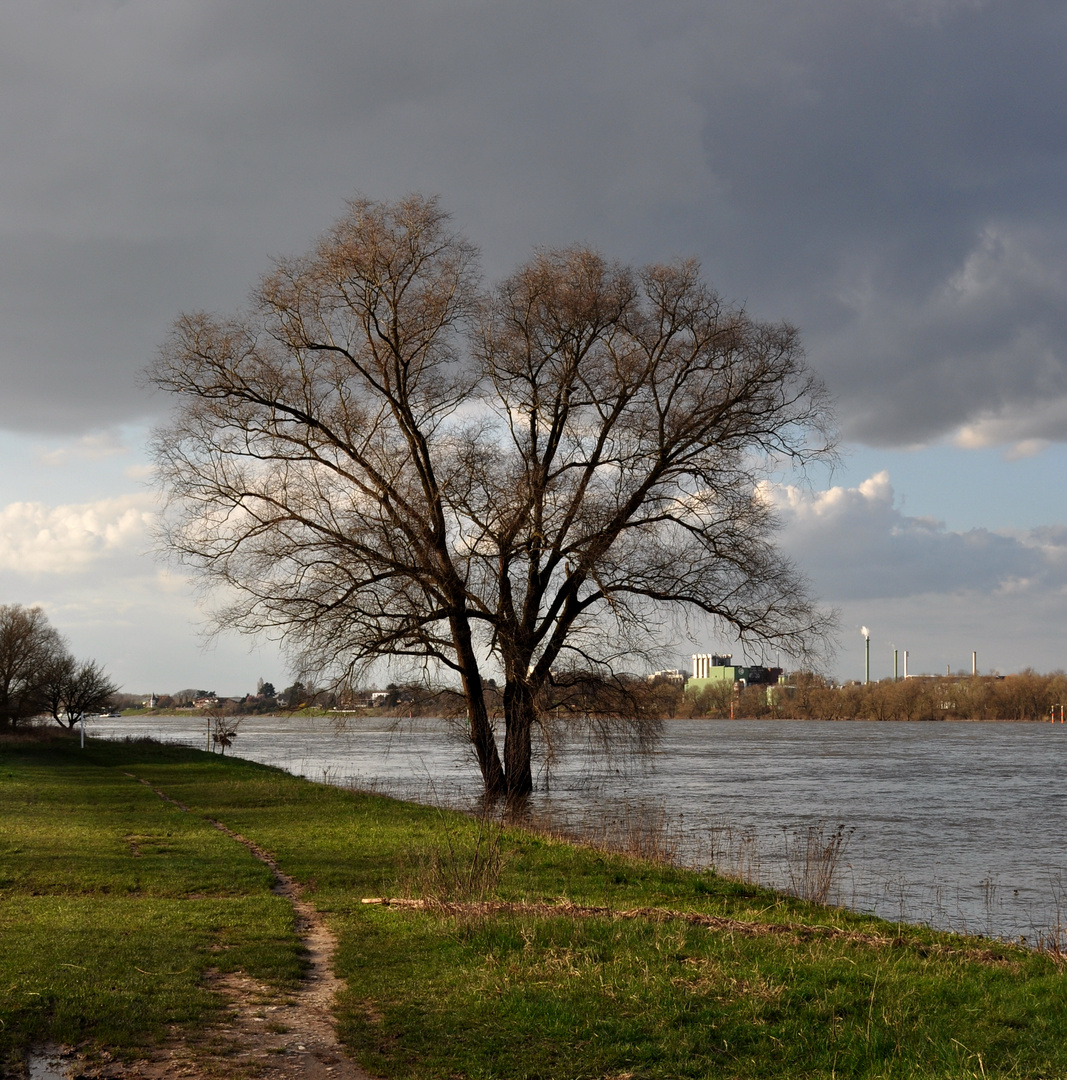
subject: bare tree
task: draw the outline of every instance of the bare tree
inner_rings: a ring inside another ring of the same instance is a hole
[[[103,668],[93,660],[79,664],[69,652],[63,638],[51,625],[40,607],[25,608],[19,605],[0,605],[0,727],[14,727],[21,721],[44,714],[51,715],[59,724],[70,727],[85,714],[105,707],[118,687],[108,678]]]
[[[85,716],[110,707],[111,699],[119,688],[107,675],[103,667],[95,661],[89,660],[80,663],[68,653],[62,652],[56,656],[43,673],[42,686],[45,704],[48,712],[59,725],[72,728]]]
[[[76,662],[71,654],[61,646],[53,655],[39,674],[40,699],[43,710],[61,725],[65,726],[65,704],[67,687],[75,672]]]
[[[522,795],[531,789],[532,733],[545,714],[554,672],[584,668],[601,679],[643,650],[674,611],[693,611],[730,625],[738,635],[804,653],[827,629],[796,571],[773,550],[773,519],[756,486],[771,462],[805,463],[829,452],[826,397],[803,363],[795,330],[758,323],[722,304],[691,263],[633,271],[581,250],[541,254],[487,297],[478,297],[472,247],[451,231],[436,201],[413,197],[391,205],[358,200],[308,256],[277,262],[243,313],[229,319],[199,314],[181,316],[149,377],[178,398],[175,419],[155,440],[155,457],[171,504],[163,537],[166,546],[232,598],[216,615],[219,627],[280,633],[297,659],[344,672],[384,655],[440,665],[458,674],[467,703],[470,733],[488,794]],[[480,663],[490,656],[505,671],[503,756],[486,708]]]
[[[488,383],[483,393],[503,432],[480,437],[482,456],[469,455],[463,509],[477,528],[475,590],[487,614],[505,674],[506,770],[509,792],[530,790],[531,735],[538,720],[538,700],[560,661],[601,670],[648,648],[672,611],[699,612],[729,626],[739,637],[769,642],[801,656],[821,641],[830,625],[808,596],[803,579],[771,544],[775,522],[755,483],[769,462],[807,463],[831,452],[825,389],[803,363],[797,332],[787,325],[762,324],[729,307],[702,282],[695,262],[633,270],[606,262],[597,253],[576,249],[540,254],[498,288],[482,319],[478,352]]]
[[[249,310],[230,320],[197,314],[181,317],[149,378],[180,397],[175,423],[155,439],[155,458],[173,510],[163,538],[168,547],[209,579],[232,587],[234,601],[217,614],[219,625],[253,633],[277,629],[304,663],[332,660],[349,669],[384,655],[434,661],[459,674],[469,706],[473,741],[488,792],[502,792],[506,785],[485,707],[466,582],[453,556],[458,538],[443,493],[459,409],[471,401],[478,374],[464,358],[462,328],[476,306],[474,248],[452,232],[436,201],[413,197],[392,205],[358,200],[307,257],[279,261],[254,294]]]
[[[26,607],[14,605],[0,605],[0,727],[14,728],[20,722],[38,715],[45,706],[43,679],[46,672],[65,651],[62,639],[39,607]]]

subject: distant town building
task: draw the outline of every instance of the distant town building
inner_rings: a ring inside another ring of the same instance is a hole
[[[689,677],[687,673],[678,669],[666,669],[656,671],[646,677],[648,681],[654,683],[667,683],[680,686],[684,686]]]

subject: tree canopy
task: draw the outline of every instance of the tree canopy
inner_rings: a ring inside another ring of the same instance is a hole
[[[532,789],[531,740],[557,683],[615,672],[653,649],[674,616],[708,616],[741,637],[801,655],[818,646],[829,627],[797,571],[773,546],[775,521],[757,483],[782,463],[802,466],[831,452],[826,391],[805,364],[797,332],[789,325],[758,322],[716,295],[692,261],[632,269],[582,247],[541,252],[489,291],[481,290],[474,249],[451,226],[436,200],[414,196],[392,204],[358,199],[307,255],[276,261],[243,311],[230,316],[182,314],[150,372],[155,384],[176,395],[173,421],[154,440],[159,477],[169,497],[163,543],[227,596],[216,615],[219,627],[281,634],[302,668],[345,672],[382,657],[404,657],[455,672],[466,696],[472,739],[488,794],[522,795]],[[503,671],[504,753],[485,707],[482,671]]]

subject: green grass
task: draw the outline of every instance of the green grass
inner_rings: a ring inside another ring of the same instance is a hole
[[[302,881],[341,939],[336,971],[349,983],[337,1009],[341,1036],[372,1074],[396,1078],[811,1077],[1038,1077],[1067,1075],[1067,981],[1052,959],[1005,945],[944,935],[807,904],[738,882],[593,851],[512,829],[499,834],[455,814],[307,783],[267,767],[179,748],[94,742],[82,753],[72,744],[0,746],[0,1047],[44,1037],[132,1047],[158,1037],[168,1024],[202,1023],[215,1006],[200,977],[207,968],[240,969],[279,986],[292,985],[300,960],[287,908],[268,892],[265,871],[239,846],[206,824],[209,815],[272,851],[287,872]],[[549,910],[401,909],[362,905],[363,896],[462,893],[465,867],[488,853],[492,897],[531,905],[559,899],[617,909],[656,907],[764,924],[785,923],[835,927],[850,934],[750,933],[709,929],[677,918],[573,917]],[[192,809],[186,815],[124,773],[142,777]]]
[[[10,1051],[44,1037],[71,1043],[89,1040],[113,1047],[135,1049],[165,1036],[169,1025],[199,1023],[215,1014],[219,1001],[202,984],[205,969],[244,970],[278,986],[295,985],[303,969],[289,904],[270,893],[270,873],[246,851],[197,815],[182,812],[124,773],[137,755],[126,748],[80,752],[74,739],[45,744],[5,746],[0,754],[0,1051]]]

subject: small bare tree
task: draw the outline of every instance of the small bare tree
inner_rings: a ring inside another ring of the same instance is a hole
[[[62,636],[53,628],[40,607],[26,608],[19,605],[2,605],[0,609],[0,727],[13,727],[21,720],[41,715],[50,715],[62,726],[71,727],[86,714],[107,707],[118,688],[95,661],[78,662],[69,652]]]
[[[221,754],[225,754],[226,750],[232,746],[237,736],[240,720],[226,717],[218,710],[208,710],[208,717],[211,747],[218,747]]]
[[[550,702],[553,672],[583,670],[602,680],[649,646],[673,611],[696,612],[730,626],[737,634],[804,654],[828,629],[795,569],[779,556],[771,541],[775,522],[757,487],[771,462],[802,464],[829,453],[827,402],[822,387],[805,366],[793,328],[759,323],[721,303],[691,262],[633,271],[581,249],[540,254],[488,296],[478,295],[473,249],[451,230],[436,201],[413,197],[391,205],[358,200],[307,257],[279,261],[254,293],[249,310],[229,319],[199,314],[181,316],[149,377],[179,402],[174,422],[156,436],[155,457],[171,504],[163,537],[166,546],[232,598],[217,614],[219,627],[281,633],[300,662],[345,673],[378,657],[408,657],[455,671],[462,683],[473,742],[487,794],[516,796],[532,790],[532,735]],[[490,656],[504,671],[505,736],[502,756],[486,707],[480,663]]]
[[[83,717],[110,707],[111,699],[120,687],[108,677],[102,665],[91,659],[80,663],[70,654],[64,652],[57,655],[43,673],[42,686],[47,711],[59,725],[73,728]]]

